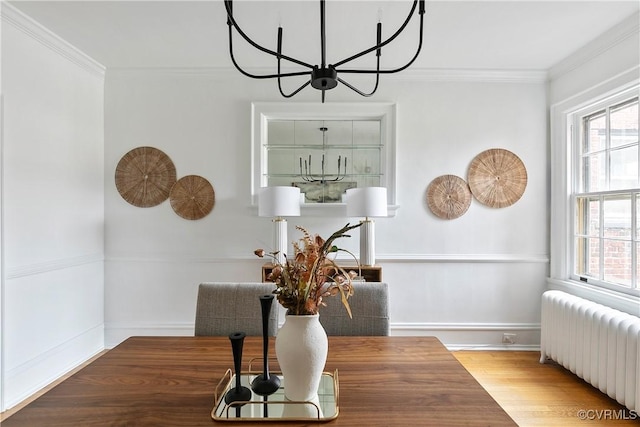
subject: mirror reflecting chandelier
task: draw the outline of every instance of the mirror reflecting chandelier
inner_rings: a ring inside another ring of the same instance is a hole
[[[308,154],[308,160],[300,157],[299,160],[300,178],[307,182],[324,184],[328,182],[336,182],[341,181],[346,177],[347,167],[347,157],[344,158],[344,168],[342,174],[341,172],[342,156],[338,155],[337,166],[337,175],[329,175],[325,173],[325,155],[323,152],[321,159],[320,175],[314,175],[312,171],[312,164],[311,166],[312,155]],[[322,132],[322,137],[323,141],[322,146],[324,151],[326,144],[326,133],[329,127],[323,126],[318,129]],[[303,170],[303,163],[304,165],[304,173]]]
[[[286,98],[291,98],[309,85],[322,92],[321,99],[325,102],[325,92],[336,87],[340,83],[362,96],[368,97],[374,94],[378,87],[380,75],[396,73],[402,71],[411,65],[419,55],[422,46],[425,5],[425,0],[414,0],[410,11],[403,23],[389,38],[382,40],[382,22],[377,22],[377,37],[376,44],[351,56],[328,65],[326,55],[325,0],[320,0],[320,29],[321,59],[319,65],[313,65],[286,55],[282,54],[282,45],[283,29],[279,25],[277,36],[277,51],[268,49],[250,39],[239,26],[233,15],[233,0],[224,0],[227,16],[227,21],[229,36],[229,49],[232,62],[238,71],[248,77],[256,79],[277,79],[280,94]],[[390,43],[403,32],[417,11],[420,21],[418,46],[414,55],[405,65],[390,69],[380,69],[380,60],[382,48]],[[241,68],[234,57],[233,48],[233,32],[234,28],[245,41],[258,50],[277,58],[277,74],[252,74]],[[372,92],[364,92],[344,80],[338,74],[375,74],[375,84]],[[374,51],[376,52],[376,69],[354,69],[344,68],[348,63]],[[281,82],[283,78],[308,75],[310,79],[288,94],[283,91]],[[284,60],[307,69],[303,71],[281,72],[281,63]]]

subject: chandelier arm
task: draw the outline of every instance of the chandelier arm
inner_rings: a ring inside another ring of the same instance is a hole
[[[336,70],[341,73],[364,74],[391,74],[399,72],[404,70],[413,64],[419,55],[423,44],[423,35],[422,31],[423,15],[421,17],[421,28],[419,36],[419,43],[416,52],[411,60],[404,65],[400,67],[394,69],[384,70],[370,70],[356,69]]]
[[[247,36],[238,25],[233,17],[232,8],[232,0],[224,0],[225,7],[227,12],[227,24],[230,29],[230,35],[231,33],[231,28],[234,26],[239,35],[240,34],[245,41],[255,48],[265,53],[278,57],[277,53],[260,45],[256,43]],[[284,59],[302,66],[313,69],[312,65],[296,59],[283,55],[279,55]]]
[[[295,72],[274,74],[260,75],[253,74],[246,71],[241,68],[235,59],[233,52],[232,33],[232,29],[229,25],[229,45],[230,57],[233,64],[238,71],[242,74],[248,77],[256,79],[265,79],[286,77],[299,76],[305,76],[310,75],[308,71]]]
[[[306,82],[297,89],[291,93],[289,94],[285,94],[282,89],[281,85],[281,81],[279,77],[278,79],[278,87],[281,95],[285,98],[291,98],[303,89],[307,87],[310,83],[310,81]]]
[[[418,1],[420,2],[419,14],[422,16],[424,15],[424,0],[419,0],[414,0],[412,7],[407,17],[403,23],[397,31],[391,36],[383,42],[378,43],[374,46],[364,50],[350,57],[340,61],[333,64],[336,68],[344,64],[383,47],[393,41],[406,27],[412,18],[417,5],[418,5]],[[420,30],[420,34],[422,34],[423,26],[423,21],[421,18]]]
[[[348,88],[362,96],[367,97],[369,97],[373,95],[377,90],[379,83],[379,79],[380,75],[379,71],[380,61],[380,56],[378,56],[377,59],[377,67],[378,73],[376,73],[376,78],[375,85],[373,89],[370,93],[365,93],[356,88],[342,79],[338,77],[337,80],[341,83],[348,87]]]
[[[338,78],[338,81],[353,91],[364,97],[369,97],[373,95],[376,91],[378,86],[379,75],[377,75],[376,79],[376,83],[374,88],[372,92],[369,93],[365,93],[356,88],[352,85],[340,78]]]
[[[294,91],[289,94],[285,94],[283,90],[281,85],[280,66],[281,66],[280,62],[281,62],[279,57],[278,60],[278,79],[277,77],[278,87],[280,94],[285,98],[291,98],[303,89],[308,86],[311,82],[310,80],[307,81]],[[305,73],[306,76],[309,73]]]
[[[289,94],[285,94],[282,88],[281,81],[281,70],[282,34],[283,30],[282,27],[279,27],[277,37],[277,54],[278,52],[277,61],[277,68],[278,78],[277,78],[279,93],[285,98],[291,98],[311,83],[310,79],[304,83],[298,88],[294,91]],[[302,168],[302,165],[299,166]]]

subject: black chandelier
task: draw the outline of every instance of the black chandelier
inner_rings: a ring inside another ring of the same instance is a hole
[[[377,40],[375,45],[340,61],[326,65],[325,0],[320,0],[320,26],[321,60],[320,65],[312,65],[297,59],[282,54],[282,40],[283,30],[281,26],[278,27],[277,42],[277,51],[270,50],[252,41],[240,28],[233,16],[233,0],[224,0],[227,16],[227,23],[229,30],[229,43],[230,57],[236,69],[246,76],[256,79],[269,79],[276,78],[278,82],[278,88],[282,96],[286,98],[292,97],[309,85],[322,92],[322,102],[325,102],[325,91],[335,88],[340,83],[362,96],[369,97],[377,91],[380,74],[390,74],[399,72],[410,66],[418,56],[422,47],[425,6],[425,0],[414,0],[411,10],[400,28],[387,39],[382,42],[382,22],[377,22]],[[420,18],[419,41],[417,49],[412,59],[402,67],[380,70],[380,58],[382,48],[391,42],[404,30],[415,13],[417,7]],[[239,35],[252,46],[261,51],[277,58],[277,74],[252,74],[242,69],[236,61],[233,52],[233,28],[235,28]],[[351,74],[376,74],[375,85],[372,91],[368,93],[361,91],[338,76],[338,73]],[[344,69],[339,67],[376,50],[376,69]],[[309,75],[310,79],[295,90],[288,94],[283,91],[281,83],[282,78]],[[310,70],[281,73],[281,60],[288,61],[306,68]]]

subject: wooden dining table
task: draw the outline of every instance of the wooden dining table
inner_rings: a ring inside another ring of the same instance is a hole
[[[233,369],[233,358],[229,339],[225,337],[130,337],[1,423],[3,427],[102,426],[253,426],[260,425],[283,426],[302,426],[313,425],[365,427],[380,426],[513,426],[517,425],[436,337],[393,337],[329,337],[329,349],[325,372],[339,371],[339,410],[336,418],[322,423],[315,420],[254,422],[248,421],[217,421],[212,418],[216,389],[228,369]],[[248,337],[244,341],[243,370],[250,359],[262,356],[262,338]],[[269,348],[273,356],[273,341]]]

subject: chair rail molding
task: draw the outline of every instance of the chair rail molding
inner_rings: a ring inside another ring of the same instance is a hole
[[[425,253],[403,254],[390,254],[380,253],[376,255],[376,261],[390,263],[507,263],[549,263],[549,254],[532,254],[522,253],[500,254],[441,254]],[[192,264],[207,264],[250,263],[256,265],[263,265],[265,260],[244,254],[240,255],[231,255],[227,257],[202,257],[185,255],[181,256],[173,254],[120,254],[106,257],[105,262],[110,263],[150,263],[173,264],[187,263]],[[336,261],[353,262],[353,258],[338,256]],[[358,256],[357,252],[353,254]]]
[[[6,274],[4,279],[9,280],[27,276],[45,273],[52,271],[72,268],[86,264],[99,263],[104,262],[104,256],[101,252],[71,257],[49,260],[31,264],[18,266],[13,266],[5,269]]]

